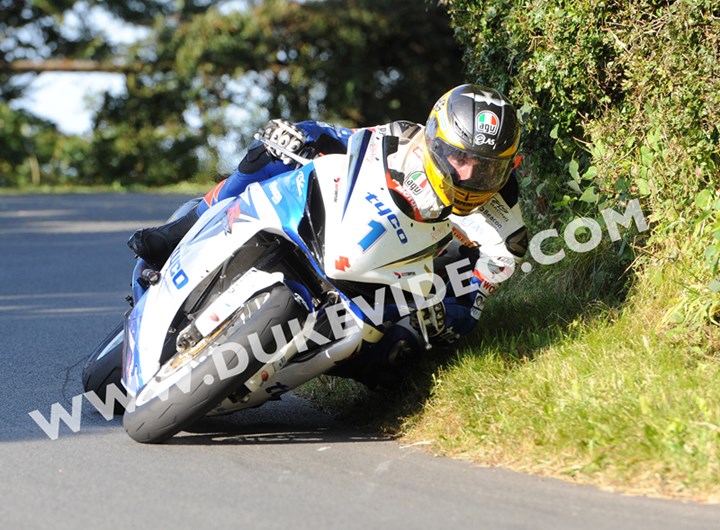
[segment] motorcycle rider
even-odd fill
[[[515,265],[525,254],[528,238],[518,202],[519,186],[513,170],[519,161],[517,154],[520,132],[516,111],[510,102],[498,91],[477,85],[466,84],[451,89],[434,104],[425,127],[405,120],[369,128],[382,134],[399,137],[399,149],[387,158],[391,176],[389,185],[399,198],[398,203],[407,215],[419,222],[451,221],[455,239],[436,261],[436,269],[468,258],[473,292],[455,294],[450,285],[442,303],[423,311],[424,328],[432,343],[452,342],[470,332],[478,320],[486,299],[513,272]],[[248,185],[294,169],[296,163],[281,150],[256,140],[250,146],[236,171],[209,191],[201,202],[184,217],[160,227],[138,230],[128,241],[129,247],[149,264],[159,269],[202,213],[219,201],[241,194]],[[352,377],[372,386],[378,383],[390,385],[395,381],[402,362],[422,347],[421,327],[415,314],[388,330],[380,342],[363,349],[363,354],[338,366],[332,374]],[[355,130],[313,121],[293,123],[282,120],[271,120],[261,133],[264,138],[290,152],[309,158],[334,153],[345,153],[348,140]]]

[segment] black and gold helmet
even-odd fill
[[[518,148],[520,133],[516,110],[504,96],[495,90],[476,85],[465,84],[450,90],[437,101],[430,114],[425,131],[425,147],[424,166],[429,181],[444,204],[453,206],[453,214],[468,215],[488,201],[492,195],[501,189],[508,180]]]

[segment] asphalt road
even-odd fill
[[[56,401],[69,411],[73,398],[82,392],[80,376],[84,359],[125,312],[132,257],[124,242],[135,228],[159,222],[183,201],[181,196],[115,195],[0,196],[0,489],[0,527],[8,529],[39,528],[228,528],[391,528],[584,529],[720,529],[720,507],[617,495],[557,481],[430,456],[417,446],[406,446],[357,431],[313,409],[301,399],[286,395],[282,401],[221,419],[208,420],[164,445],[150,446],[134,443],[124,432],[120,420],[106,421],[84,401],[80,429],[75,434],[63,424],[56,441],[49,438],[27,413],[37,409],[47,418]]]

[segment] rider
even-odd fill
[[[517,154],[520,132],[515,109],[499,91],[476,85],[465,84],[448,91],[435,103],[425,127],[409,121],[398,121],[370,128],[378,133],[399,137],[399,149],[387,158],[391,173],[390,186],[402,198],[399,202],[407,214],[419,222],[435,222],[451,219],[455,239],[437,261],[436,268],[466,258],[470,259],[474,292],[455,296],[450,287],[434,318],[427,314],[431,342],[451,342],[471,331],[479,318],[484,302],[500,282],[509,276],[527,249],[527,233],[518,202],[519,187],[513,170],[519,161]],[[312,121],[293,124],[283,120],[272,120],[260,134],[271,143],[282,146],[286,152],[256,140],[250,147],[234,173],[214,187],[186,216],[160,227],[139,230],[127,241],[131,249],[152,266],[159,269],[202,213],[215,203],[243,192],[248,185],[294,169],[295,163],[287,151],[309,158],[334,153],[345,153],[348,140],[355,130]],[[417,320],[391,327],[380,342],[364,350],[361,361],[350,360],[336,370],[337,375],[349,375],[372,386],[390,375],[393,381],[399,364],[422,344]]]

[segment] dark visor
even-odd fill
[[[452,177],[454,185],[466,190],[486,192],[499,190],[505,182],[510,166],[511,158],[490,158],[469,154],[461,149],[450,145],[438,138],[434,138],[432,151],[433,159],[442,172]]]

